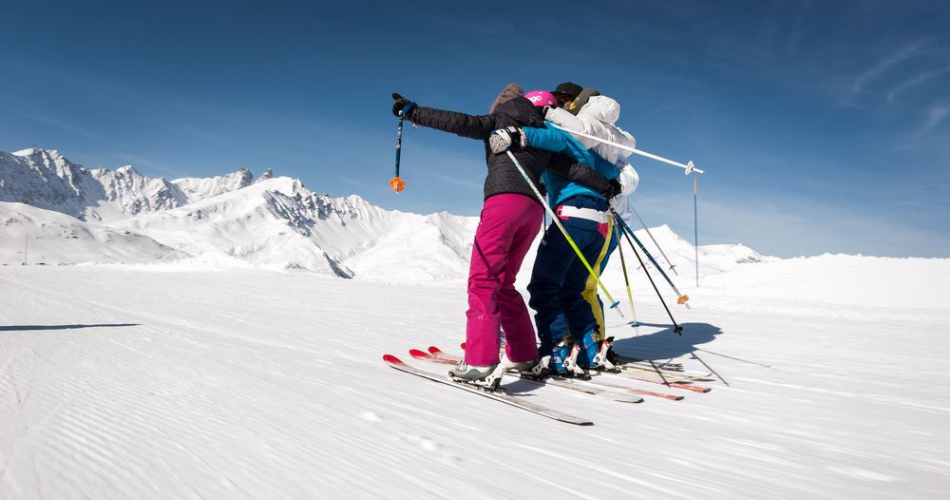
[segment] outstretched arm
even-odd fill
[[[414,102],[394,93],[393,96],[394,102],[392,110],[394,115],[398,117],[401,113],[414,124],[449,132],[464,137],[482,140],[487,139],[496,126],[496,120],[494,115],[485,115],[475,116],[457,112],[417,106]]]
[[[423,107],[417,107],[412,110],[407,117],[411,122],[419,125],[455,134],[462,137],[481,140],[487,139],[496,127],[496,121],[494,115],[470,115],[452,111]]]
[[[520,130],[524,137],[527,145],[534,148],[546,150],[546,151],[572,153],[571,143],[568,134],[555,129],[546,128],[522,127]],[[575,153],[573,156],[578,157]]]

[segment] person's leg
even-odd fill
[[[535,333],[529,312],[520,293],[515,289],[514,284],[524,258],[535,238],[543,219],[543,208],[532,199],[517,195],[513,195],[521,199],[512,201],[511,212],[513,217],[518,214],[517,223],[514,224],[514,236],[510,247],[507,265],[502,275],[502,283],[498,293],[497,305],[501,323],[507,340],[506,349],[509,360],[513,362],[522,362],[536,359],[538,354]]]
[[[496,195],[487,199],[482,211],[473,246],[468,283],[468,300],[465,361],[470,365],[483,366],[498,363],[500,325],[497,310],[497,293],[501,285],[500,277],[507,264],[508,253],[513,237],[511,219],[502,195]]]
[[[466,348],[465,362],[471,365],[482,366],[498,363],[500,325],[504,324],[509,343],[514,342],[517,356],[534,360],[534,335],[529,314],[520,295],[513,287],[517,272],[531,244],[543,217],[542,208],[530,198],[516,194],[501,194],[487,198],[476,234],[469,276],[469,309],[467,313]],[[527,345],[532,352],[527,353]]]
[[[597,318],[591,305],[585,298],[584,294],[589,283],[594,283],[593,297],[596,301],[597,292],[596,282],[585,265],[577,258],[568,269],[559,292],[559,298],[565,313],[568,328],[572,335],[574,341],[580,340],[580,336],[596,327],[597,323]],[[583,232],[577,231],[579,240],[578,246],[587,261],[593,269],[598,270],[599,266],[597,262],[605,247],[603,237],[596,229],[597,223],[590,222],[590,229]]]
[[[558,293],[568,268],[576,256],[559,229],[552,223],[546,230],[539,246],[528,289],[529,295],[529,305],[535,312],[535,323],[540,344],[539,353],[543,356],[550,353],[555,343],[567,333],[563,310],[560,304]]]
[[[584,302],[588,304],[595,319],[601,339],[606,335],[606,330],[603,304],[598,294],[598,288],[597,281],[589,276],[582,295]],[[595,263],[592,263],[594,269],[598,271],[598,277],[602,275],[612,253],[617,246],[617,242],[611,221],[608,222],[606,229],[605,241]]]

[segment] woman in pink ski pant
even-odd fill
[[[499,327],[505,331],[507,357],[513,362],[529,361],[538,358],[533,324],[524,300],[514,286],[516,276],[525,257],[543,222],[543,208],[537,201],[522,194],[505,193],[492,196],[485,200],[474,242],[468,280],[468,303],[466,337],[467,345],[465,360],[470,365],[484,366],[497,363],[499,358]]]

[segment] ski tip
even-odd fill
[[[435,355],[444,353],[438,348],[439,347],[434,346],[429,346],[427,350],[428,350],[429,353]]]
[[[431,355],[423,351],[416,349],[410,349],[409,354],[415,358],[421,358],[425,359],[427,358],[431,358]]]
[[[389,354],[385,354],[383,357],[384,362],[394,365],[400,365],[404,364],[400,359],[393,355]]]

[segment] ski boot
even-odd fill
[[[547,355],[539,359],[523,362],[511,362],[508,369],[519,373],[522,378],[540,380],[549,375],[550,371],[549,366],[551,355]]]
[[[603,366],[602,362],[607,360],[600,355],[603,348],[603,343],[600,339],[600,335],[592,329],[581,336],[578,341],[574,343],[571,356],[572,361],[571,368],[575,373],[585,373],[585,370],[598,369]]]
[[[572,373],[569,367],[571,356],[571,346],[562,340],[553,349],[548,366],[551,373],[555,375],[566,376],[571,376]]]
[[[481,366],[470,365],[463,361],[459,361],[454,369],[449,371],[449,376],[453,380],[474,385],[484,389],[490,392],[494,392],[498,390],[500,386],[501,378],[504,372],[504,365],[496,363],[491,365]]]
[[[612,349],[614,337],[609,337],[601,342],[598,350],[592,359],[591,363],[592,367],[608,372],[617,373],[621,371],[620,367],[616,363],[616,356]]]
[[[579,358],[581,358],[582,350],[579,344],[575,343],[570,346],[569,353],[563,362],[563,368],[565,371],[566,375],[576,378],[586,380],[590,380],[590,375],[579,363]]]

